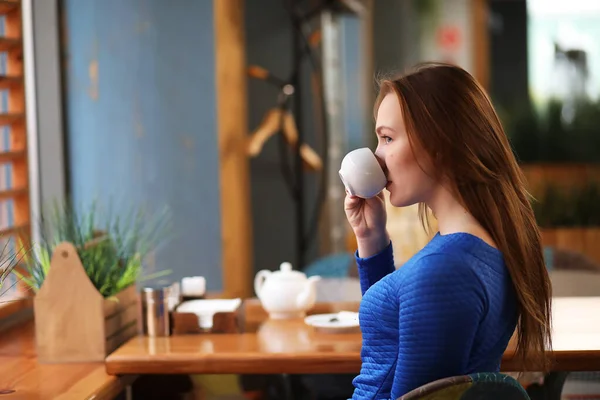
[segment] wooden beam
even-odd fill
[[[24,121],[25,117],[25,115],[21,113],[7,112],[9,113],[4,113],[0,114],[0,126],[9,125],[19,121]],[[10,100],[10,93],[9,95],[9,102]],[[18,87],[16,90],[20,90]],[[11,91],[12,93],[12,88]]]
[[[0,75],[0,89],[8,89],[14,86],[21,85],[23,85],[24,81],[22,77],[20,76],[14,76]]]
[[[17,54],[21,54],[21,43],[22,45],[21,39],[12,37],[3,37],[1,38],[0,39],[0,52],[9,51],[15,50],[19,53]]]
[[[29,193],[28,192],[27,188],[18,188],[16,189],[0,190],[0,201],[13,198],[17,198],[21,196],[25,196]]]
[[[489,17],[489,7],[488,0],[471,0],[472,31],[473,45],[472,51],[473,57],[473,69],[475,77],[485,90],[489,90],[490,60],[488,19]]]
[[[252,295],[251,283],[253,267],[251,216],[249,162],[246,154],[247,126],[247,85],[244,28],[244,0],[213,0],[215,33],[216,82],[218,146],[220,165],[220,185],[222,229],[222,266],[224,294],[229,297],[248,297]]]
[[[0,14],[4,15],[5,14],[12,12],[20,8],[20,4],[19,1],[9,0],[0,0]]]
[[[14,151],[0,152],[0,164],[4,163],[13,162],[26,158],[26,152],[23,150],[16,150],[18,151]]]
[[[28,234],[30,227],[29,225],[14,225],[16,226],[7,227],[9,228],[0,229],[0,236],[4,239],[8,237],[9,236],[19,236],[28,235]]]

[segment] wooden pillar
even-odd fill
[[[216,88],[218,143],[219,154],[222,231],[222,251],[223,295],[231,297],[235,296],[246,297],[253,295],[251,287],[253,267],[251,216],[249,163],[246,153],[247,127],[247,85],[244,32],[244,0],[214,0],[215,41],[216,61]]]
[[[472,20],[473,54],[473,66],[474,76],[485,89],[489,90],[490,61],[488,20],[489,16],[489,7],[488,0],[471,0]]]

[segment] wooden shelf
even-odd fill
[[[0,126],[6,125],[10,125],[14,123],[23,119],[24,118],[24,114],[20,113],[2,113],[4,114],[0,114]]]
[[[3,52],[21,48],[21,44],[22,42],[20,38],[11,38],[1,37],[0,40],[0,52]]]
[[[0,14],[7,14],[19,8],[20,6],[20,1],[8,0],[0,0]]]
[[[22,150],[18,151],[14,151],[0,152],[0,164],[5,163],[24,158],[26,154],[25,150]]]
[[[2,200],[9,199],[13,199],[27,194],[28,192],[27,188],[16,188],[18,189],[14,189],[2,190],[0,192],[0,201]]]
[[[7,89],[17,85],[22,85],[23,83],[23,78],[20,76],[10,76],[0,75],[0,89]]]

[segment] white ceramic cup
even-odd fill
[[[387,179],[381,166],[374,153],[368,148],[359,148],[348,153],[342,161],[339,173],[341,179],[347,191],[352,195],[360,197],[365,199],[374,197],[382,191],[387,185]]]

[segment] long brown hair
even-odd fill
[[[529,367],[546,371],[550,362],[545,351],[551,350],[551,285],[543,256],[540,234],[530,202],[530,196],[525,187],[525,178],[512,151],[507,137],[490,100],[484,90],[468,72],[457,66],[440,63],[419,64],[412,72],[399,77],[381,80],[379,95],[375,105],[375,113],[386,94],[395,93],[399,100],[411,148],[427,155],[435,167],[436,179],[450,182],[454,195],[491,236],[502,253],[517,295],[519,316],[517,328],[517,347],[515,356]],[[420,203],[419,212],[422,222],[426,226],[426,206]]]

